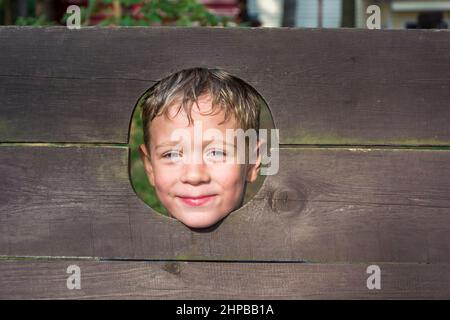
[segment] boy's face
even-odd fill
[[[260,167],[260,157],[255,164],[241,163],[245,161],[229,160],[230,148],[235,148],[235,141],[226,141],[226,129],[238,129],[239,125],[233,115],[224,123],[224,110],[214,110],[214,114],[209,114],[212,107],[210,96],[206,95],[198,98],[198,105],[193,105],[191,115],[193,121],[197,123],[201,122],[201,129],[203,133],[209,129],[215,129],[221,131],[223,140],[202,134],[203,143],[194,143],[194,124],[189,125],[188,117],[183,109],[177,114],[178,104],[169,108],[169,118],[163,115],[155,118],[150,124],[150,151],[142,144],[140,148],[141,155],[150,183],[155,187],[158,198],[172,216],[191,228],[205,228],[213,225],[242,205],[246,183],[256,181]],[[178,141],[174,141],[173,133],[180,129],[186,132],[180,136]],[[237,154],[236,148],[233,158],[245,156]]]

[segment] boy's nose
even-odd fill
[[[184,169],[180,179],[183,183],[188,183],[194,185],[196,185],[204,183],[208,183],[210,180],[210,176],[207,169],[205,163],[200,163],[202,164],[188,164],[184,165]]]

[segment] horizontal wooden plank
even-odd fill
[[[64,79],[48,77],[39,78],[33,77],[5,77],[0,75],[0,111],[2,115],[0,122],[0,141],[37,142],[123,142],[127,141],[129,125],[133,108],[141,94],[143,94],[151,82],[144,83],[139,81],[115,79],[78,79],[68,78]]]
[[[0,299],[438,299],[450,299],[450,265],[402,264],[377,264],[380,269],[380,289],[368,290],[367,285],[367,267],[374,263],[356,264],[312,264],[290,263],[228,263],[194,262],[118,262],[68,261],[0,261]],[[67,290],[67,268],[72,265],[77,265],[80,269],[80,290]]]
[[[128,172],[128,149],[121,147],[98,148],[92,147],[10,147],[2,146],[0,153],[0,255],[27,256],[81,256],[118,258],[176,259],[295,261],[324,261],[357,262],[362,261],[442,263],[450,261],[450,151],[412,150],[342,149],[302,148],[280,149],[280,170],[277,175],[268,177],[254,199],[228,217],[218,226],[202,232],[191,230],[176,220],[159,215],[152,210],[137,197],[130,184]]]
[[[300,29],[180,28],[85,28],[75,31],[63,28],[0,27],[0,141],[23,141],[127,143],[132,110],[140,95],[157,80],[175,71],[194,66],[221,67],[249,82],[265,97],[271,109],[276,127],[281,128],[280,135],[281,143],[292,144],[413,145],[450,145],[450,110],[447,105],[450,100],[450,31],[414,30]]]

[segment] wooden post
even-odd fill
[[[18,17],[26,17],[28,14],[28,4],[27,0],[17,0],[17,4],[16,11]]]
[[[5,0],[4,3],[4,24],[7,25],[13,24],[12,13],[12,7],[11,0]]]
[[[355,4],[354,0],[342,0],[342,16],[341,27],[348,27],[350,28],[355,27]]]
[[[295,27],[296,25],[296,0],[284,0],[283,7],[282,26],[285,27]]]
[[[323,28],[323,0],[318,0],[318,9],[317,16],[318,22],[317,27],[321,28],[322,26]]]

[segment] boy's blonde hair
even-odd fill
[[[150,123],[156,117],[162,115],[168,117],[169,107],[173,106],[175,103],[180,104],[176,114],[178,114],[183,108],[186,113],[190,124],[192,123],[191,109],[194,103],[198,104],[198,98],[208,93],[212,99],[212,106],[211,115],[217,109],[217,113],[224,109],[225,115],[224,123],[233,114],[240,126],[244,131],[250,129],[255,129],[258,134],[261,107],[266,105],[265,101],[258,92],[244,81],[220,69],[196,68],[192,68],[179,71],[159,81],[143,95],[143,100],[142,117],[144,128],[144,141],[146,146],[150,147]]]

